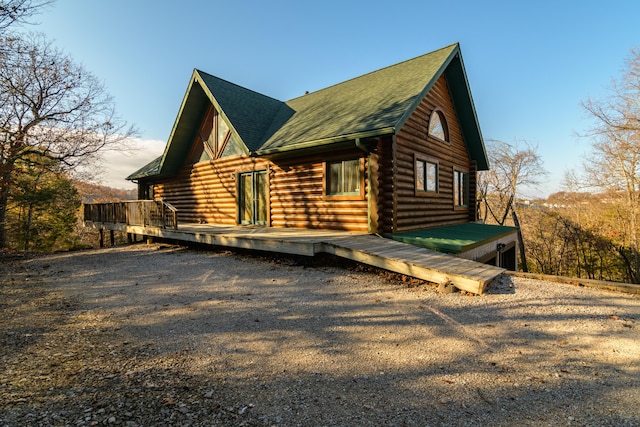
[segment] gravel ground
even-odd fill
[[[320,261],[270,257],[221,251],[207,252],[165,245],[138,245],[32,257],[0,256],[0,361],[0,426],[218,426],[378,426],[525,425],[640,426],[640,300],[638,296],[507,276],[496,279],[486,295],[442,294],[429,284],[325,258]]]

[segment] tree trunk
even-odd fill
[[[10,188],[10,183],[12,165],[4,165],[2,168],[2,174],[0,177],[0,248],[5,248],[7,243],[6,230],[6,217]]]
[[[33,217],[34,203],[30,202],[28,205],[27,218],[25,219],[24,230],[24,252],[28,252],[31,241],[31,234],[33,221]]]
[[[506,220],[507,217],[510,210],[512,211],[512,216],[516,214],[513,208],[514,197],[514,193],[510,195],[505,207],[505,209],[503,214],[501,220],[498,221],[499,225],[503,226],[505,224]]]
[[[528,272],[527,262],[524,243],[522,234],[518,218],[516,213],[514,209],[512,209],[512,217],[514,224],[517,228],[518,241],[521,263],[521,268],[523,272]]]
[[[4,191],[0,190],[0,248],[4,248],[6,245],[6,229],[5,225],[6,213],[7,197]]]

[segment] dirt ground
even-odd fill
[[[432,286],[348,264],[335,265],[335,259],[307,260],[140,244],[113,248],[37,256],[0,256],[0,426],[217,426],[443,426],[518,425],[640,426],[640,300],[639,296],[506,276],[500,277],[484,296],[440,293]]]

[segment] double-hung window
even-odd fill
[[[362,183],[361,163],[360,159],[344,160],[327,162],[326,173],[326,194],[329,196],[360,196]]]

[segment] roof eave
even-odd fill
[[[449,84],[449,89],[461,124],[462,132],[470,154],[477,164],[478,170],[489,170],[489,162],[484,142],[468,80],[461,53],[458,49],[457,58],[458,60],[445,70],[445,75],[448,77],[453,74],[453,78],[447,78],[448,83],[455,82],[454,84]]]
[[[172,143],[176,137],[176,134],[182,117],[184,112],[187,105],[188,100],[193,88],[194,83],[197,82],[197,70],[194,69],[188,86],[183,97],[178,113],[175,120],[162,156],[159,167],[158,174],[159,176],[166,168],[166,161],[170,151],[172,147]]]
[[[126,178],[124,178],[128,181],[134,182],[145,181],[157,180],[169,177],[172,175],[156,174],[150,174],[148,175],[141,175],[135,176],[131,175]]]
[[[328,146],[369,138],[373,138],[386,135],[390,135],[395,133],[395,127],[389,127],[367,131],[310,141],[269,149],[260,149],[250,153],[255,157],[264,157],[266,158],[288,154],[293,154],[300,151],[307,151],[311,149],[324,149]]]

